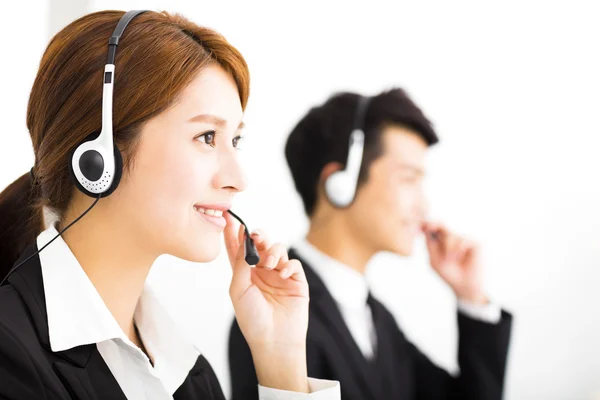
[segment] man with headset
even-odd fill
[[[500,399],[502,395],[512,316],[488,300],[479,278],[481,268],[476,245],[448,231],[444,226],[426,221],[426,202],[422,187],[426,150],[439,140],[429,120],[402,89],[393,89],[369,98],[352,93],[337,94],[307,113],[288,136],[285,153],[297,189],[311,224],[306,239],[296,244],[290,252],[290,257],[298,258],[303,264],[310,287],[310,312],[307,342],[308,371],[310,376],[340,380],[343,400],[392,399]],[[364,275],[369,260],[378,252],[387,251],[403,256],[411,255],[414,240],[419,233],[425,233],[431,266],[457,295],[459,340],[458,360],[461,374],[454,376],[436,366],[405,337],[389,311],[370,294]],[[230,333],[229,352],[233,400],[256,398],[256,378],[250,352],[235,320]]]

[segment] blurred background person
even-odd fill
[[[512,317],[489,300],[481,281],[482,266],[477,245],[453,233],[442,225],[428,221],[427,202],[423,187],[426,150],[439,140],[429,120],[402,89],[392,89],[370,98],[349,92],[334,95],[323,104],[312,108],[299,122],[288,137],[285,152],[290,170],[310,223],[306,238],[293,246],[289,256],[300,259],[306,272],[311,297],[307,346],[309,373],[317,377],[340,380],[342,386],[342,397],[347,400],[374,399],[502,399]],[[387,308],[372,295],[365,274],[370,260],[379,252],[388,252],[403,256],[412,255],[415,239],[421,233],[425,234],[432,267],[454,292],[458,300],[459,354],[460,375],[454,377],[433,363],[407,339]],[[250,350],[235,320],[230,335],[229,353],[233,400],[257,398],[255,392],[257,381]]]

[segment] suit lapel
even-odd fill
[[[307,263],[300,258],[296,252],[292,249],[289,253],[290,259],[299,259],[303,266],[309,286],[310,294],[310,305],[311,318],[318,318],[327,326],[329,331],[340,348],[345,358],[345,369],[350,368],[355,381],[363,388],[363,392],[369,394],[373,400],[382,398],[380,393],[377,375],[372,363],[365,358],[360,349],[356,343],[344,321],[338,306],[323,282]]]
[[[126,400],[126,397],[98,351],[95,344],[89,345],[81,346],[61,352],[53,353],[61,358],[53,363],[53,368],[73,398],[78,399],[94,400],[99,399],[95,394],[101,394],[101,400]]]
[[[98,351],[95,345],[91,345],[95,348],[91,354],[90,359],[86,367],[87,376],[89,377],[95,393],[101,393],[101,399],[114,400],[125,400],[127,399],[125,395]]]
[[[94,394],[90,380],[85,369],[74,365],[68,362],[60,360],[53,363],[53,369],[73,399],[85,399],[96,400],[97,398]]]
[[[80,346],[62,352],[52,352],[49,340],[48,322],[43,281],[39,256],[35,255],[8,278],[10,283],[20,295],[29,311],[41,345],[48,351],[50,361],[54,370],[69,393],[76,399],[97,400],[95,393],[102,393],[102,399],[126,399],[119,386],[98,351],[95,344]],[[19,263],[38,249],[33,245],[27,248],[17,263]]]
[[[375,351],[376,357],[375,362],[379,377],[382,387],[383,393],[393,393],[392,382],[399,377],[393,377],[394,365],[394,358],[395,354],[393,344],[393,338],[390,337],[391,333],[385,322],[385,307],[369,294],[368,303],[371,309],[377,338],[377,347]]]
[[[21,266],[9,277],[8,281],[20,295],[29,311],[39,340],[42,346],[50,351],[48,324],[45,297],[41,268],[39,256],[35,255],[31,259]],[[35,245],[31,245],[25,250],[20,258],[15,264],[21,263],[25,259],[32,255],[37,249]]]

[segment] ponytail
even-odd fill
[[[34,183],[31,174],[28,172],[16,180],[0,193],[0,280],[4,279],[25,248],[34,241],[43,228],[43,220],[42,207],[39,200],[40,196],[40,186]]]

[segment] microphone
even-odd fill
[[[227,211],[244,226],[245,234],[246,236],[244,241],[245,253],[245,261],[250,265],[256,265],[260,260],[258,253],[253,240],[250,236],[247,226],[240,217],[230,210]]]

